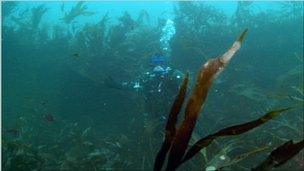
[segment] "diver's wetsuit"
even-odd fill
[[[170,108],[175,96],[178,92],[179,86],[182,80],[183,75],[180,71],[176,70],[169,69],[164,73],[153,73],[147,72],[139,77],[136,81],[122,83],[123,89],[131,89],[135,91],[142,92],[145,98],[145,111],[149,118],[154,119],[158,119],[161,121],[165,121],[168,115]]]

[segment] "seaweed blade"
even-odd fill
[[[262,163],[255,168],[252,169],[252,171],[265,171],[270,170],[274,167],[278,167],[282,165],[301,151],[304,147],[304,139],[300,141],[296,143],[295,143],[291,140],[285,143],[274,150],[271,153]]]
[[[237,135],[247,132],[265,123],[279,115],[281,113],[291,109],[292,108],[285,108],[283,109],[282,109],[271,111],[265,114],[265,115],[258,119],[242,124],[236,125],[222,129],[215,133],[207,136],[201,139],[194,144],[188,151],[183,159],[181,163],[182,163],[188,160],[198,153],[201,150],[205,147],[206,147],[215,139],[219,137]]]
[[[170,111],[168,119],[166,124],[165,139],[160,150],[157,155],[155,159],[154,167],[154,171],[158,171],[161,170],[162,167],[166,157],[166,155],[170,148],[175,135],[176,130],[175,126],[177,121],[177,117],[180,112],[181,109],[185,99],[186,92],[189,79],[189,74],[187,73],[180,88],[179,92],[175,99]]]
[[[236,41],[235,41],[230,49],[220,57],[212,59],[206,62],[203,66],[198,75],[196,84],[194,88],[186,106],[185,112],[185,116],[184,120],[179,128],[177,132],[170,151],[169,153],[168,164],[166,170],[175,170],[179,166],[184,155],[192,133],[194,128],[201,109],[207,97],[208,93],[213,81],[221,72],[224,68],[230,61],[234,55],[240,48],[243,40],[247,32],[247,28]]]

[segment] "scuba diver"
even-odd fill
[[[105,85],[109,87],[124,90],[130,90],[137,91],[143,93],[145,100],[145,112],[144,114],[153,119],[158,119],[162,122],[166,122],[166,116],[167,116],[174,98],[178,91],[180,83],[182,82],[183,74],[182,72],[173,69],[168,66],[169,59],[171,50],[169,42],[176,32],[173,20],[168,19],[163,27],[161,36],[159,40],[161,46],[159,52],[154,54],[150,59],[151,69],[147,72],[142,74],[135,80],[121,83],[117,83],[113,78],[109,77],[105,80]]]
[[[168,58],[160,53],[157,53],[150,57],[151,66],[148,71],[144,72],[133,80],[122,82],[115,81],[112,77],[108,77],[104,82],[105,86],[119,90],[127,91],[131,91],[139,94],[135,96],[141,103],[138,111],[132,114],[134,118],[127,121],[130,126],[126,126],[128,132],[125,134],[133,140],[125,146],[136,153],[135,160],[139,164],[143,164],[142,160],[153,161],[155,154],[155,149],[161,145],[164,134],[164,128],[174,99],[178,92],[180,84],[183,79],[183,73],[168,66]],[[153,168],[153,164],[146,162],[145,167]]]
[[[174,98],[178,91],[181,81],[182,83],[183,73],[178,70],[174,70],[167,65],[168,60],[163,54],[157,53],[151,57],[151,70],[144,73],[134,80],[120,83],[116,82],[112,77],[108,77],[104,82],[107,87],[123,90],[127,90],[136,91],[140,93],[143,93],[145,101],[145,114],[154,119],[158,118],[162,122],[166,121],[166,116],[167,116]]]
[[[161,45],[155,53],[149,57],[150,62],[150,66],[147,70],[140,74],[133,80],[122,82],[117,82],[111,76],[104,80],[105,87],[113,88],[125,91],[127,90],[139,93],[136,97],[140,104],[138,112],[131,114],[135,117],[129,121],[130,127],[127,134],[133,141],[128,146],[132,151],[136,151],[135,161],[137,161],[141,164],[145,163],[145,167],[153,167],[153,164],[146,161],[153,161],[155,154],[155,148],[157,148],[161,145],[164,132],[164,127],[174,99],[178,92],[184,74],[178,70],[172,69],[169,65],[171,48],[170,50],[169,42],[175,32],[174,24],[172,20],[167,20],[165,27],[163,27],[161,36],[159,40]]]

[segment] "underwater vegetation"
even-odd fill
[[[220,57],[207,61],[204,65],[199,73],[195,87],[189,99],[185,109],[185,115],[184,120],[176,131],[175,125],[177,121],[177,116],[180,112],[185,96],[188,80],[188,74],[186,76],[170,112],[166,127],[166,136],[163,144],[155,159],[154,170],[161,170],[163,164],[165,160],[167,152],[169,151],[168,163],[166,170],[176,170],[179,165],[192,158],[196,154],[209,145],[214,140],[219,137],[237,135],[244,133],[267,122],[277,116],[281,113],[290,109],[291,108],[287,108],[269,112],[262,117],[256,120],[222,129],[217,132],[199,140],[186,152],[186,150],[196,123],[199,113],[207,97],[208,92],[211,86],[213,81],[230,61],[234,55],[240,48],[248,29],[246,29],[228,51]],[[304,138],[303,140],[295,144],[291,141],[287,142],[273,151],[267,159],[253,170],[268,170],[273,167],[277,167],[281,165],[298,153],[304,148]],[[226,167],[223,165],[219,167],[211,166],[216,170]]]
[[[164,15],[156,17],[144,9],[136,14],[130,11],[123,11],[118,18],[113,17],[111,11],[98,14],[90,9],[88,4],[94,2],[76,2],[70,9],[65,2],[56,7],[47,3],[30,7],[21,5],[28,2],[2,2],[2,89],[2,169],[7,171],[24,170],[154,170],[231,170],[304,170],[303,135],[303,105],[304,101],[303,82],[303,3],[295,2],[279,2],[280,8],[268,11],[260,10],[255,2],[238,2],[236,11],[229,17],[222,11],[203,2],[174,2],[174,8],[171,19],[174,24],[176,31],[169,43],[171,53],[169,61],[170,67],[186,73],[176,97],[154,99],[154,108],[164,112],[165,118],[164,122],[148,117],[146,97],[138,91],[120,91],[107,87],[106,82],[111,78],[118,83],[137,79],[142,73],[150,72],[150,57],[162,49],[160,39],[164,27],[168,18]],[[59,11],[58,22],[48,23],[47,15],[55,9]],[[218,56],[240,32],[242,35],[224,55]],[[97,22],[86,22],[86,19],[100,15]]]
[[[84,16],[90,16],[94,14],[93,12],[87,11],[87,7],[84,3],[86,2],[80,1],[75,5],[77,6],[72,7],[72,8],[68,13],[67,11],[62,19],[64,22],[68,24],[75,20],[76,18],[83,15]],[[63,12],[64,8],[64,4],[62,4],[61,9]]]

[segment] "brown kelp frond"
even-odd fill
[[[269,149],[269,146],[265,146],[258,148],[245,153],[241,154],[237,156],[232,159],[231,160],[230,162],[222,165],[216,168],[219,170],[221,170],[227,167],[231,167],[231,166],[236,164],[244,160],[249,157],[257,154],[258,153],[263,152]]]
[[[254,171],[264,171],[272,169],[274,167],[278,167],[282,165],[301,151],[304,147],[304,139],[300,141],[296,143],[295,143],[291,140],[285,143],[274,150],[271,153],[260,165],[253,169],[251,170]]]
[[[170,148],[172,142],[175,135],[176,130],[175,126],[177,121],[177,117],[180,112],[181,109],[185,98],[187,87],[189,79],[189,74],[187,73],[180,88],[178,95],[176,97],[169,114],[168,120],[166,126],[165,139],[160,150],[157,155],[155,160],[154,167],[154,171],[161,170],[161,169],[165,160],[166,155],[168,151]]]
[[[246,35],[248,31],[248,29],[245,29],[242,33],[238,38],[237,41],[235,41],[229,50],[224,54],[220,57],[220,59],[223,63],[227,64],[238,50],[240,49],[241,45],[243,42]]]
[[[180,88],[179,92],[174,102],[170,111],[168,121],[166,125],[166,131],[168,131],[168,134],[172,136],[175,136],[175,126],[177,121],[177,117],[180,112],[181,109],[184,101],[187,89],[187,87],[189,80],[189,74],[187,73]]]
[[[198,75],[197,79],[196,84],[189,99],[185,109],[185,116],[184,120],[179,128],[177,132],[170,151],[168,161],[167,170],[175,170],[180,163],[184,155],[191,136],[192,132],[194,128],[202,106],[206,99],[209,90],[211,86],[213,81],[216,77],[224,68],[229,62],[234,55],[240,48],[241,44],[238,40],[243,40],[247,30],[246,30],[241,34],[241,38],[238,38],[236,42],[234,42],[232,46],[225,54],[220,57],[212,59],[206,62],[203,66]]]
[[[222,129],[215,133],[207,136],[201,139],[194,144],[188,151],[183,159],[181,163],[182,163],[190,159],[202,149],[207,146],[215,139],[219,137],[225,136],[238,135],[246,132],[263,124],[274,118],[279,115],[279,114],[288,110],[292,108],[285,108],[283,109],[282,109],[271,111],[267,113],[262,117],[253,121],[248,122],[243,124],[236,125],[226,128]]]
[[[235,135],[241,134],[250,130],[265,123],[279,115],[281,113],[291,109],[292,108],[284,108],[282,109],[271,111],[267,113],[262,117],[256,120],[242,124],[229,127],[221,130],[214,134],[212,135],[217,136]]]

